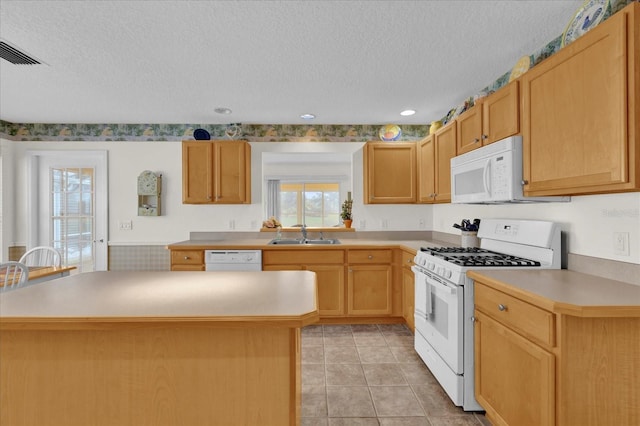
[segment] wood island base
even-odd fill
[[[89,272],[0,293],[0,426],[299,426],[301,418],[301,327],[318,322],[316,273],[306,271],[247,272]]]
[[[164,324],[152,327],[117,326],[109,330],[8,330],[0,332],[0,345],[2,400],[0,425],[146,425],[151,426],[174,425],[296,425],[300,416],[300,329],[276,328],[213,328],[203,325]]]

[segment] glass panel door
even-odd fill
[[[51,245],[57,249],[62,255],[62,264],[70,266],[76,266],[79,272],[94,270],[95,264],[94,242],[95,228],[95,170],[91,168],[61,168],[51,167],[50,172],[50,186],[51,190],[50,199],[50,237]]]

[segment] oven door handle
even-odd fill
[[[449,294],[455,294],[455,293],[457,289],[449,286],[443,283],[441,283],[427,276],[426,279],[426,283],[434,288]]]

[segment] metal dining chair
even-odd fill
[[[2,285],[1,290],[4,290],[21,286],[27,281],[29,272],[27,266],[19,262],[11,261],[0,264],[0,277]]]
[[[18,261],[28,266],[50,266],[61,267],[61,255],[55,248],[47,246],[38,246],[27,251]]]

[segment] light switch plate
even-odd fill
[[[630,255],[629,242],[629,232],[613,232],[613,250],[615,255],[628,256]]]
[[[128,221],[120,221],[119,224],[119,230],[132,230],[132,221],[130,220]]]

